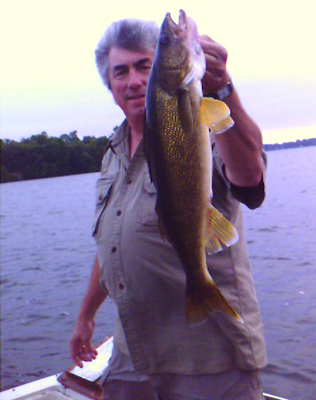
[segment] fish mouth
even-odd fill
[[[179,12],[179,19],[178,26],[182,28],[183,29],[187,29],[188,24],[187,23],[187,18],[186,14],[184,10],[180,9]]]
[[[166,57],[167,62],[164,65],[164,69],[169,70],[178,70],[179,68],[186,67],[188,63],[188,53],[186,43],[189,33],[186,14],[182,8],[179,12],[179,18],[178,23],[173,20],[170,13],[167,13],[163,21],[160,32],[159,43],[162,47],[167,48],[171,45],[172,51],[172,58],[169,53]]]
[[[179,11],[178,24],[173,20],[170,13],[167,13],[163,22],[162,27],[162,31],[168,32],[183,38],[191,37],[191,41],[198,41],[199,37],[198,30],[196,25],[194,21],[191,17],[187,16],[184,10],[180,9]]]
[[[167,13],[162,24],[159,41],[159,44],[163,47],[167,48],[169,45],[173,45],[173,56],[171,57],[166,56],[167,61],[164,66],[165,69],[174,70],[181,68],[186,71],[185,75],[187,75],[190,80],[192,75],[198,72],[198,76],[202,75],[203,78],[205,70],[205,57],[199,42],[199,36],[197,27],[193,19],[186,15],[185,10],[181,9],[179,11],[178,24],[173,20],[170,13]],[[196,71],[198,67],[194,66],[196,59],[201,66],[201,71]],[[173,57],[173,61],[169,60]],[[192,69],[192,73],[188,73],[191,71]]]
[[[165,33],[166,34],[172,36],[177,37],[181,40],[185,40],[189,42],[191,47],[194,43],[199,41],[199,35],[198,30],[196,24],[192,18],[186,15],[184,10],[180,9],[179,11],[178,24],[173,20],[170,13],[167,13],[164,19],[161,29],[161,34]]]
[[[162,30],[169,30],[175,34],[178,35],[186,31],[187,31],[188,26],[187,22],[187,18],[186,14],[184,10],[180,9],[179,11],[179,15],[178,24],[173,20],[170,13],[167,13],[163,22],[162,26]]]

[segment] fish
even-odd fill
[[[206,69],[205,55],[198,41],[198,32],[194,21],[180,9],[178,24],[172,20],[170,13],[166,14],[161,27],[158,42],[146,91],[146,108],[144,128],[144,142],[145,154],[151,179],[156,188],[157,193],[155,209],[158,216],[158,224],[162,238],[171,243],[184,268],[186,279],[185,317],[189,325],[199,325],[205,322],[214,311],[221,311],[241,321],[241,317],[225,298],[211,277],[206,264],[206,252],[213,254],[238,241],[238,234],[234,226],[215,208],[211,205],[212,189],[212,149],[210,139],[210,129],[213,134],[223,133],[234,124],[228,106],[223,102],[210,98],[203,98],[201,81]]]

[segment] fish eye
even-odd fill
[[[167,34],[163,34],[160,36],[159,43],[163,45],[168,45],[170,42],[170,38]]]

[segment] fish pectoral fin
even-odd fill
[[[177,90],[178,112],[179,117],[183,130],[187,132],[191,132],[193,129],[194,122],[193,124],[192,110],[189,90],[184,88],[181,88]]]
[[[229,129],[234,125],[234,123],[233,119],[229,116],[224,120],[222,121],[217,124],[211,126],[211,131],[216,134],[220,134],[225,132]]]
[[[230,110],[228,106],[223,102],[219,100],[216,100],[210,97],[203,97],[201,103],[200,113],[201,121],[202,125],[206,126],[212,129],[216,133],[221,133],[230,128],[234,123],[230,115]]]
[[[216,253],[222,250],[224,245],[228,247],[236,243],[239,237],[236,228],[214,207],[211,204],[208,210],[207,226],[206,245],[206,251],[212,254]]]
[[[186,297],[186,319],[189,325],[200,325],[205,322],[214,311],[220,311],[235,318],[241,322],[243,322],[243,320],[237,312],[229,303],[223,295],[219,288],[215,284],[213,280],[208,275],[205,280],[198,284],[194,284],[189,281],[187,282]]]

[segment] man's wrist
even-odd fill
[[[219,89],[210,93],[209,93],[207,97],[211,97],[218,100],[222,100],[221,101],[227,98],[232,94],[234,90],[234,86],[231,80],[226,84],[226,85]]]
[[[94,321],[94,316],[96,316],[89,313],[85,313],[87,314],[79,314],[77,320],[77,324],[85,324],[90,323]]]

